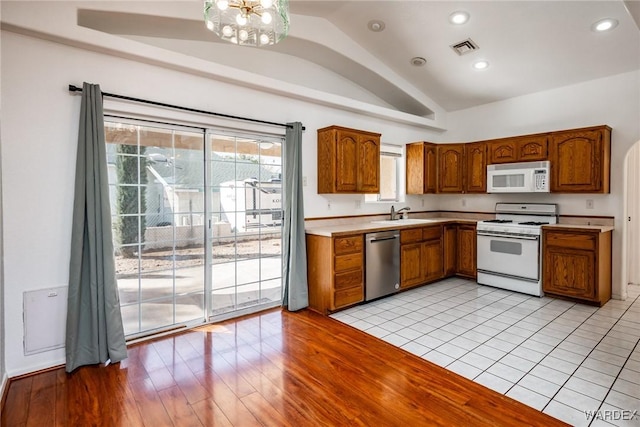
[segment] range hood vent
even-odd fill
[[[479,46],[469,38],[465,40],[450,46],[457,54],[461,56],[479,49]]]

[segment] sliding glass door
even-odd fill
[[[230,317],[281,303],[281,216],[282,140],[193,129],[119,121],[105,123],[112,216],[118,285],[126,336],[132,337],[185,324],[199,323],[211,318]]]
[[[229,317],[229,313],[239,313],[253,311],[257,308],[281,304],[282,266],[281,247],[282,211],[282,139],[250,136],[239,136],[213,132],[208,135],[210,163],[210,188],[212,211],[211,255],[212,269],[211,308],[210,315],[215,318]]]

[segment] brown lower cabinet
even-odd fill
[[[323,314],[353,305],[364,300],[364,234],[356,234],[348,236],[330,237],[306,234],[307,252],[307,268],[309,288],[309,303],[311,308]]]
[[[455,275],[471,278],[477,278],[476,259],[476,224],[446,224],[442,225],[401,230],[401,255],[400,259],[401,273],[401,290],[434,281],[450,276]]]
[[[543,230],[543,290],[545,294],[566,298],[601,306],[611,298],[611,231],[603,232],[593,229],[555,228]]]
[[[455,275],[457,268],[457,232],[458,224],[445,224],[443,234],[444,256],[444,275],[448,277],[449,276]]]
[[[400,235],[400,285],[401,289],[405,289],[428,282],[440,279],[444,276],[443,261],[443,252],[442,225],[419,228],[414,228],[406,230],[401,230]]]
[[[448,223],[401,229],[400,234],[400,288],[405,289],[439,280],[445,277],[456,275],[472,278],[476,278],[476,224]],[[311,234],[306,234],[307,252],[307,265],[310,308],[321,313],[325,314],[351,306],[364,300],[365,261],[364,233],[335,237],[322,236]]]
[[[457,226],[457,239],[456,274],[462,276],[475,279],[477,277],[476,260],[477,239],[476,234],[476,226],[471,224],[461,224]]]

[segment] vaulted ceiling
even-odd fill
[[[430,117],[437,110],[453,111],[545,90],[640,69],[640,30],[633,18],[639,14],[638,1],[449,1],[318,1],[290,0],[291,28],[289,36],[277,45],[266,48],[240,47],[223,42],[205,28],[202,18],[202,1],[175,2],[109,2],[83,2],[79,7],[77,24],[93,29],[325,92],[334,93],[419,116]],[[471,38],[480,49],[460,56],[449,46]],[[615,18],[619,23],[613,30],[600,33],[592,30],[592,24],[604,18]],[[466,24],[456,26],[449,21],[450,14],[461,9],[471,16]],[[383,21],[385,30],[377,32],[369,30],[368,23],[373,20]],[[488,61],[490,67],[477,71],[471,65],[481,59]],[[416,56],[426,59],[424,66],[414,66],[410,60]]]

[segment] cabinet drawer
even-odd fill
[[[432,227],[422,228],[422,239],[425,240],[429,240],[440,239],[442,234],[440,226],[436,226]]]
[[[334,239],[334,249],[335,255],[348,254],[346,253],[362,252],[363,248],[363,235],[358,235],[354,236],[339,237]]]
[[[545,232],[544,242],[548,246],[560,247],[573,249],[592,250],[596,250],[597,240],[596,234],[584,233],[558,232]]]
[[[363,263],[363,256],[362,252],[352,253],[354,254],[340,255],[335,257],[335,261],[334,270],[338,272],[355,269],[362,269]]]
[[[423,237],[423,232],[421,228],[412,228],[414,229],[401,230],[400,236],[402,240],[400,240],[402,244],[406,243],[417,242],[421,241]]]
[[[334,279],[334,290],[337,291],[356,286],[363,286],[363,273],[362,269],[340,273],[336,273]]]
[[[334,292],[334,307],[339,308],[348,305],[360,302],[364,300],[364,296],[363,287],[361,286]]]

